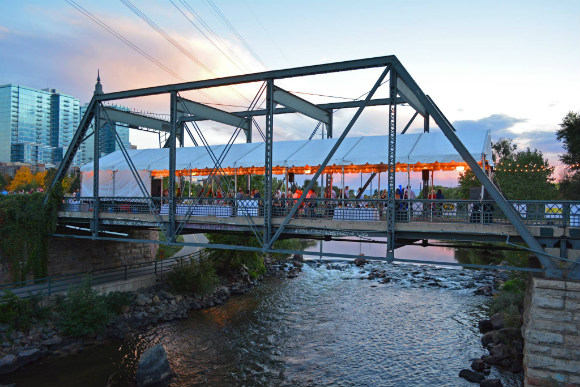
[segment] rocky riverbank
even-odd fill
[[[252,280],[246,268],[242,267],[240,271],[230,276],[228,280],[218,285],[212,293],[201,296],[194,294],[173,294],[163,282],[151,288],[141,289],[133,294],[133,300],[122,313],[110,321],[105,332],[78,338],[63,337],[53,321],[38,324],[25,331],[11,330],[8,325],[0,324],[0,375],[11,373],[25,365],[39,360],[47,356],[64,356],[73,355],[95,345],[100,345],[109,339],[123,339],[132,332],[149,326],[174,320],[187,318],[189,311],[203,309],[223,304],[230,296],[245,293],[258,284],[262,278]],[[266,276],[275,276],[293,278],[302,270],[302,256],[295,256],[285,261],[278,261],[265,257]]]

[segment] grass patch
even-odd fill
[[[184,247],[182,246],[172,246],[164,244],[160,244],[158,249],[156,259],[162,259],[171,257],[178,252]],[[162,232],[160,230],[159,235],[159,241],[166,242],[167,240]],[[179,235],[176,239],[177,242],[184,242],[184,239],[182,235]]]

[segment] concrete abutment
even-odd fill
[[[527,287],[523,320],[522,333],[525,341],[524,356],[525,386],[580,386],[580,281],[570,280],[537,278],[533,277]]]

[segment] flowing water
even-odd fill
[[[371,269],[370,264],[362,271],[351,263],[310,261],[296,279],[270,277],[245,295],[232,297],[224,305],[201,311],[192,311],[188,319],[153,327],[121,343],[114,343],[94,348],[64,359],[45,359],[42,364],[33,364],[7,378],[0,379],[0,383],[16,382],[16,386],[105,386],[111,374],[110,383],[114,386],[130,385],[139,356],[144,350],[157,343],[164,344],[172,368],[178,375],[169,386],[207,385],[212,386],[473,386],[458,376],[460,369],[469,368],[470,360],[485,354],[477,328],[477,321],[485,315],[485,296],[473,296],[473,286],[490,283],[493,278],[484,272],[448,269],[428,266],[372,264],[374,268],[385,271],[391,282],[385,284],[362,279]],[[518,380],[502,374],[504,385],[519,386]]]

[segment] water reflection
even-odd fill
[[[358,255],[363,254],[366,256],[375,256],[382,257],[386,256],[386,238],[372,238],[383,243],[366,243],[362,240],[353,237],[352,242],[340,241],[316,241],[316,245],[306,248],[306,251],[319,252],[322,243],[322,251],[332,253]],[[410,259],[428,260],[440,262],[458,262],[455,255],[455,249],[450,247],[431,246],[425,247],[414,245],[406,245],[395,250],[395,258]]]

